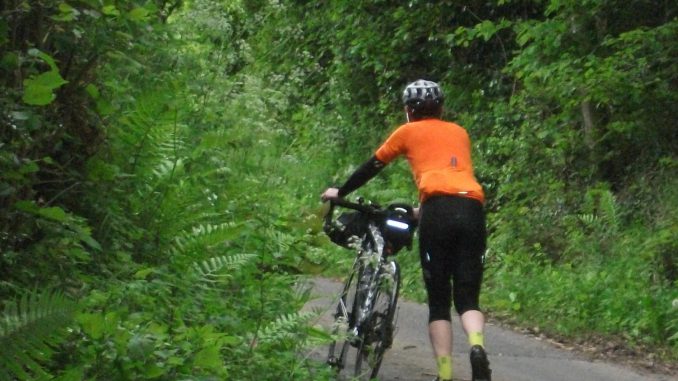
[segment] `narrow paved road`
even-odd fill
[[[678,377],[667,375],[644,373],[616,364],[591,360],[582,355],[558,348],[545,342],[488,324],[486,335],[486,346],[488,350],[493,371],[493,381],[678,381]],[[396,337],[393,346],[386,354],[380,373],[380,381],[431,381],[435,376],[435,364],[431,355],[426,328],[427,309],[423,304],[401,301],[398,317]],[[327,327],[331,324],[331,316],[341,284],[327,279],[315,279],[313,282],[314,298],[306,307],[325,311],[317,323]],[[453,350],[455,381],[467,381],[471,379],[466,340],[460,325],[455,319],[453,328],[456,336]],[[325,356],[324,349],[320,349],[316,356]]]

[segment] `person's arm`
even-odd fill
[[[338,197],[344,197],[355,190],[359,188],[375,176],[384,168],[385,164],[374,156],[359,167],[338,190]]]
[[[340,188],[328,188],[321,197],[325,201],[333,199],[341,198],[345,196],[363,185],[379,173],[385,164],[374,156],[359,167]]]

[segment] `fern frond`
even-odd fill
[[[225,223],[217,225],[208,224],[195,226],[188,232],[186,232],[176,238],[174,243],[170,249],[170,253],[177,255],[178,254],[186,255],[196,251],[203,251],[205,249],[224,242],[233,240],[238,237],[243,227],[235,224]]]
[[[197,274],[201,276],[203,280],[209,282],[216,278],[227,277],[230,275],[222,273],[226,270],[236,270],[248,263],[253,259],[257,257],[255,254],[236,254],[234,255],[213,257],[203,261],[193,263],[193,269]]]
[[[138,108],[128,115],[120,119],[121,126],[126,127],[116,131],[117,137],[129,147],[135,147],[135,152],[132,153],[135,162],[144,161],[151,159],[172,156],[176,146],[174,136],[174,127],[173,120],[168,112],[157,108],[162,106],[156,100],[152,100],[149,95],[149,100],[145,100],[146,105],[142,104],[138,104]],[[151,105],[152,101],[157,104]],[[147,108],[143,106],[152,106]]]
[[[297,242],[298,236],[286,232],[282,232],[276,229],[270,228],[272,229],[266,229],[265,233],[267,238],[267,243],[274,252],[283,253],[288,252]]]
[[[76,304],[58,292],[47,292],[40,294],[36,292],[31,292],[23,295],[19,300],[15,300],[6,305],[0,320],[0,374],[12,374],[20,380],[48,378],[49,374],[43,369],[40,363],[48,359],[52,353],[52,347],[60,342],[66,333],[62,329],[72,321],[72,317],[76,310]]]
[[[264,327],[258,334],[258,342],[263,343],[275,343],[290,339],[299,339],[299,332],[305,332],[306,330],[301,328],[307,326],[309,322],[317,316],[317,312],[305,311],[286,314],[279,317],[273,322]]]
[[[157,180],[159,182],[167,180],[172,174],[176,175],[183,170],[183,160],[180,158],[176,160],[176,161],[170,158],[165,158],[156,165],[156,167],[152,169],[152,173]]]
[[[617,203],[615,197],[613,193],[609,191],[606,191],[602,193],[600,201],[600,207],[602,216],[604,217],[609,229],[612,231],[617,231],[620,225],[620,220],[619,220]]]
[[[302,305],[309,301],[313,289],[311,284],[303,281],[299,281],[294,284],[293,289],[293,300],[301,305]]]
[[[166,156],[173,156],[173,153],[178,152],[183,152],[187,149],[187,145],[184,139],[180,136],[172,132],[168,138],[158,144],[158,148],[160,152],[164,152]],[[170,124],[165,127],[174,129],[174,125]],[[186,127],[182,124],[179,129],[183,129]]]
[[[586,213],[584,214],[579,214],[578,217],[581,222],[586,226],[588,227],[598,223],[598,219],[599,220],[597,216],[591,213]]]

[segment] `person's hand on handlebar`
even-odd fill
[[[339,193],[339,189],[337,188],[327,188],[321,196],[322,201],[327,201],[340,199]]]

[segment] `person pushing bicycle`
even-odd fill
[[[340,188],[327,188],[320,197],[325,201],[341,199],[374,177],[390,162],[402,154],[408,159],[419,193],[419,237],[420,259],[428,297],[429,316],[428,331],[438,370],[437,381],[453,380],[451,308],[452,301],[468,337],[473,381],[491,381],[491,372],[484,346],[484,316],[479,307],[479,296],[483,273],[483,258],[486,246],[486,233],[483,189],[475,178],[471,157],[471,142],[466,130],[457,124],[441,120],[444,97],[438,83],[421,79],[407,85],[402,96],[407,122],[397,128],[377,150],[373,156],[356,170]]]

